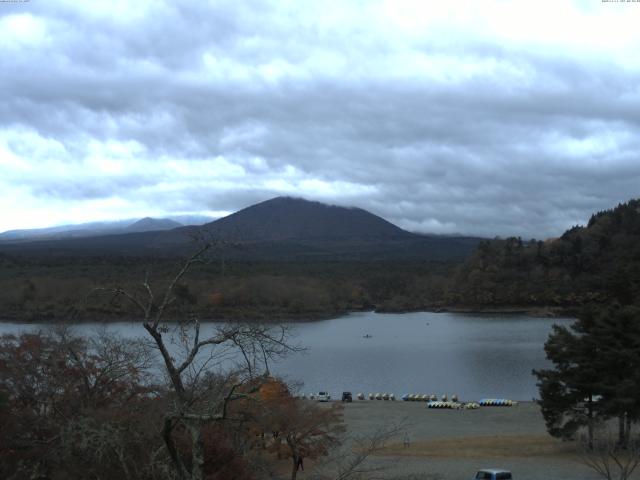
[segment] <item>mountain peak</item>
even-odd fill
[[[219,238],[238,238],[267,241],[290,240],[329,239],[399,238],[413,235],[377,216],[360,208],[336,206],[295,197],[279,196],[251,206],[207,225],[207,229]]]
[[[306,199],[301,197],[291,196],[286,195],[284,196],[279,196],[260,202],[256,205],[268,203],[307,203],[324,205],[328,205],[318,201]]]
[[[179,223],[166,219],[143,218],[117,231],[97,232],[91,236],[42,239],[32,242],[10,241],[0,245],[0,252],[27,252],[50,255],[102,255],[107,254],[130,255],[183,255],[193,251],[195,238],[222,240],[221,247],[228,258],[255,261],[294,260],[315,261],[324,260],[339,261],[343,260],[418,259],[445,260],[465,257],[477,244],[479,239],[467,238],[429,237],[410,233],[375,215],[360,208],[331,205],[299,198],[285,196],[273,198],[249,207],[221,219],[199,226],[185,226],[178,229]]]
[[[174,229],[183,225],[173,220],[167,219],[157,219],[149,217],[145,217],[133,223],[126,228],[126,232],[136,232],[155,231]]]

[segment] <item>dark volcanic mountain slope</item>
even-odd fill
[[[362,209],[333,206],[301,199],[286,197],[279,197],[254,205],[221,219],[202,226],[215,237],[226,239],[236,239],[244,241],[324,240],[369,239],[401,239],[415,236],[383,219]]]
[[[126,227],[125,232],[138,232],[155,231],[168,230],[182,226],[183,225],[173,220],[167,219],[159,219],[147,217],[141,219]]]
[[[167,230],[96,236],[91,238],[37,241],[19,244],[0,243],[0,252],[29,255],[98,255],[171,256],[188,254],[198,248],[194,242],[201,240],[225,241],[228,245],[217,248],[227,259],[259,261],[353,261],[404,260],[445,260],[465,258],[475,247],[480,239],[465,237],[448,237],[417,235],[403,230],[385,220],[362,209],[333,206],[305,200],[286,197],[279,197],[249,207],[219,220],[200,226],[188,226]]]
[[[32,229],[12,230],[0,233],[0,242],[5,241],[18,241],[23,240],[28,241],[50,239],[56,239],[88,236],[107,235],[113,233],[121,233],[126,226],[131,223],[131,220],[119,220],[121,221],[103,222],[93,222],[44,228]]]
[[[86,237],[93,237],[138,232],[155,231],[168,230],[186,225],[170,219],[159,219],[147,217],[136,221],[132,220],[121,220],[106,222],[93,222],[71,225],[65,225],[54,227],[35,229],[12,230],[0,233],[0,242],[32,241],[49,240],[57,240]],[[198,217],[193,217],[196,221]]]

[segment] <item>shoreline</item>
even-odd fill
[[[427,307],[418,309],[383,309],[377,308],[372,311],[379,313],[405,313],[422,312],[443,313],[480,314],[517,314],[540,318],[554,318],[571,317],[575,315],[576,311],[576,307],[536,306],[493,306],[489,307],[477,306],[452,306]]]
[[[575,312],[575,308],[565,307],[539,306],[532,307],[522,306],[487,307],[454,307],[445,307],[439,311],[455,313],[484,314],[520,314],[533,317],[552,318],[559,318],[568,316],[572,316]]]
[[[271,323],[297,323],[316,322],[335,319],[355,313],[370,312],[382,314],[429,313],[452,313],[476,315],[488,315],[492,314],[503,315],[521,315],[533,318],[555,318],[572,317],[576,315],[577,308],[568,307],[538,306],[533,307],[523,306],[495,306],[491,307],[473,306],[441,306],[410,309],[388,309],[380,307],[324,312],[307,312],[292,314],[287,314],[283,312],[248,312],[238,315],[223,315],[212,317],[202,317],[200,321],[208,323],[223,322],[231,323],[236,322]],[[69,323],[78,324],[97,322],[101,323],[138,322],[142,319],[133,320],[123,316],[100,314],[96,314],[91,317],[73,318],[57,317],[50,314],[45,314],[40,317],[36,315],[17,315],[5,312],[4,316],[0,319],[0,323],[49,324]],[[165,320],[166,323],[176,323],[180,321],[176,319]]]

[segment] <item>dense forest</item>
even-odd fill
[[[586,227],[576,226],[565,232],[560,238],[543,241],[524,241],[519,238],[498,239],[482,242],[474,253],[456,272],[447,291],[446,303],[453,305],[468,305],[484,307],[511,305],[532,306],[551,306],[574,309],[590,303],[603,304],[613,300],[626,304],[637,301],[640,285],[640,200],[632,200],[613,209],[599,212],[591,217]]]
[[[175,289],[179,299],[167,315],[177,318],[190,311],[205,319],[246,319],[261,320],[316,319],[330,317],[351,311],[368,310],[394,311],[430,308],[444,295],[444,288],[455,264],[443,262],[407,263],[393,263],[292,262],[270,263],[225,261],[216,257],[214,253],[206,262],[193,269]],[[99,257],[46,259],[4,256],[0,260],[0,305],[5,319],[48,321],[68,319],[83,320],[130,318],[136,313],[128,303],[114,299],[99,289],[121,287],[143,294],[142,284],[147,275],[151,285],[163,289],[182,259],[165,259]]]
[[[484,240],[466,260],[430,261],[249,261],[231,260],[213,248],[205,261],[189,273],[175,291],[180,299],[169,314],[177,317],[191,311],[204,319],[240,319],[273,320],[326,318],[351,311],[372,310],[391,312],[434,309],[491,310],[509,309],[552,314],[576,312],[586,304],[604,304],[615,298],[626,305],[638,298],[640,283],[640,200],[632,200],[615,208],[593,214],[586,227],[573,227],[558,238],[543,241],[515,238]],[[96,289],[119,287],[140,289],[145,278],[160,289],[183,258],[101,255],[49,256],[2,254],[0,258],[0,305],[4,319],[39,321],[68,319],[81,320],[126,318],[135,314],[130,305],[112,298]]]

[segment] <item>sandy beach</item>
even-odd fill
[[[345,420],[350,433],[371,434],[381,426],[402,424],[410,440],[410,447],[403,446],[403,435],[392,442],[371,461],[376,465],[387,467],[382,478],[396,478],[457,480],[471,479],[479,468],[493,467],[511,470],[515,480],[553,479],[558,480],[597,480],[598,476],[581,463],[575,444],[555,440],[546,433],[544,422],[537,405],[530,402],[524,402],[512,407],[485,407],[475,410],[442,410],[430,409],[423,403],[395,401],[357,401],[345,405]]]

